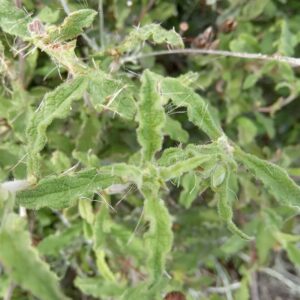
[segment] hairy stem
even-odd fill
[[[165,50],[157,51],[146,53],[142,53],[130,56],[124,58],[120,60],[121,64],[122,64],[144,58],[156,56],[171,55],[181,54],[184,55],[206,55],[204,54],[211,55],[220,56],[233,57],[247,59],[261,60],[268,61],[283,62],[288,64],[294,67],[300,67],[300,59],[296,58],[278,55],[276,54],[272,56],[267,55],[259,53],[250,53],[234,52],[222,50],[202,49],[194,49],[190,48],[188,49],[183,49]]]

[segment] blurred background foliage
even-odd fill
[[[294,179],[300,181],[300,122],[299,95],[300,89],[299,70],[283,63],[204,55],[181,55],[153,56],[119,65],[112,52],[134,27],[157,22],[167,29],[174,29],[182,35],[186,48],[219,49],[240,52],[274,54],[297,57],[300,52],[300,2],[296,0],[113,0],[95,1],[91,0],[45,1],[22,0],[22,6],[46,24],[60,24],[67,12],[85,8],[92,8],[98,11],[102,1],[103,18],[97,17],[92,27],[78,38],[76,50],[78,56],[88,63],[97,65],[103,70],[112,72],[117,68],[115,76],[136,85],[142,72],[147,67],[162,75],[177,76],[190,72],[191,80],[199,93],[208,101],[211,109],[229,137],[249,152],[283,166]],[[187,299],[238,299],[300,299],[300,219],[288,208],[278,205],[262,186],[242,170],[238,178],[233,179],[232,188],[236,196],[234,201],[236,223],[244,230],[257,236],[255,241],[247,242],[229,232],[217,216],[213,194],[201,186],[193,172],[187,174],[169,187],[164,198],[173,217],[175,238],[172,254],[168,258],[165,288],[165,300],[180,299],[167,292],[181,291]],[[118,299],[125,289],[144,278],[143,265],[147,252],[139,238],[147,228],[138,224],[142,211],[142,199],[133,186],[121,195],[105,196],[110,205],[103,235],[107,263],[111,269],[100,275],[92,249],[89,209],[98,211],[103,195],[82,203],[82,208],[73,207],[60,212],[44,209],[28,212],[29,228],[34,244],[61,279],[62,286],[70,299]],[[23,49],[25,45],[20,41],[1,33],[0,57],[6,63],[1,65],[1,73],[17,70],[23,73],[23,78],[10,86],[3,74],[0,90],[0,180],[26,177],[24,129],[32,112],[43,95],[67,77],[67,71],[54,64],[45,53],[32,49]],[[132,119],[132,106],[126,106],[125,120],[111,111],[95,112],[85,99],[85,106],[80,101],[73,105],[70,119],[55,120],[48,130],[48,145],[43,151],[42,176],[61,173],[78,163],[86,168],[126,160],[139,149],[135,133],[136,124]],[[201,144],[209,141],[188,120],[184,110],[169,106],[168,115],[181,122],[182,128],[169,126],[169,135],[164,142],[164,147],[177,146],[188,141]],[[0,269],[0,296],[4,297],[12,284]],[[167,47],[146,43],[135,52],[149,53]],[[34,299],[20,288],[14,287],[12,299]],[[26,52],[26,60],[19,62],[17,51]],[[12,102],[4,101],[6,93],[13,93]]]

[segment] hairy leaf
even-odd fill
[[[173,30],[166,30],[157,24],[151,24],[139,27],[130,32],[129,36],[124,40],[118,48],[117,48],[119,52],[128,52],[134,49],[147,40],[150,40],[157,44],[161,44],[165,43],[171,46],[176,47],[183,48],[184,44],[179,34],[178,34]]]
[[[178,177],[189,171],[194,169],[201,165],[201,164],[213,159],[213,157],[208,155],[199,155],[188,159],[179,161],[174,164],[167,167],[161,167],[160,169],[160,173],[162,177],[165,181]]]
[[[111,222],[110,219],[108,203],[107,205],[105,202],[103,202],[98,212],[95,217],[94,231],[93,229],[94,235],[93,239],[94,241],[94,249],[96,250],[101,249],[104,247],[105,243],[106,235],[110,233]]]
[[[18,36],[23,38],[26,39],[30,38],[30,34],[28,30],[28,24],[30,23],[31,19],[25,12],[24,10],[20,9],[17,8],[13,0],[0,0],[0,26],[3,30],[4,31],[10,34]]]
[[[81,98],[86,88],[87,80],[83,77],[78,77],[71,81],[64,83],[50,93],[46,94],[42,102],[30,121],[26,130],[28,145],[29,159],[28,166],[30,175],[37,172],[37,168],[36,163],[39,151],[41,151],[46,143],[47,139],[46,134],[47,127],[51,124],[54,119],[66,117],[70,111],[70,107],[73,101]]]
[[[190,88],[183,85],[181,83],[178,79],[170,78],[163,78],[161,85],[161,92],[164,97],[169,97],[174,103],[178,107],[182,106],[187,108],[189,120],[202,130],[213,140],[217,139],[223,135],[222,129],[217,125],[214,119],[209,110],[208,104],[197,94]]]
[[[182,192],[180,194],[179,203],[185,207],[186,208],[190,208],[193,202],[197,197],[197,196],[205,191],[209,186],[209,185],[208,181],[204,180],[203,180],[193,172],[191,170],[190,172],[185,174],[182,178],[180,183],[183,188]]]
[[[188,141],[189,135],[187,131],[183,129],[181,123],[178,121],[168,116],[166,116],[166,121],[164,131],[165,134],[170,136],[171,139],[178,141],[182,143],[186,143]]]
[[[231,192],[229,184],[230,176],[231,175],[227,174],[225,180],[219,188],[218,199],[218,212],[220,216],[226,223],[228,228],[232,233],[236,234],[242,238],[249,240],[253,238],[249,236],[240,230],[234,223],[232,219],[233,219],[233,214],[231,205],[230,200],[230,194]]]
[[[173,242],[172,223],[170,215],[163,201],[158,196],[158,189],[156,185],[149,180],[147,180],[146,184],[150,185],[145,188],[147,189],[142,189],[145,198],[144,211],[144,216],[147,221],[149,221],[149,229],[144,236],[146,243],[146,248],[149,249],[148,263],[148,267],[150,278],[150,282],[155,283],[159,282],[162,276],[165,269],[166,257],[171,248]],[[152,184],[152,188],[150,187]]]
[[[62,249],[66,248],[67,246],[73,244],[71,243],[82,234],[82,228],[81,224],[76,224],[60,232],[57,232],[46,237],[38,244],[38,248],[39,252],[43,255],[48,255],[60,257]]]
[[[89,74],[89,79],[88,90],[90,97],[91,102],[96,110],[100,112],[103,111],[110,111],[115,114],[127,119],[133,119],[136,112],[136,104],[133,98],[133,93],[132,86],[130,86],[120,80],[116,80],[107,74],[98,70]]]
[[[140,100],[138,106],[138,110],[137,119],[139,123],[139,127],[137,131],[138,139],[139,142],[142,147],[142,154],[145,161],[149,161],[153,160],[155,153],[160,150],[162,145],[163,135],[162,131],[164,127],[165,121],[165,114],[164,110],[159,93],[159,86],[156,75],[151,72],[147,70],[142,74],[142,84],[140,92]]]
[[[102,173],[98,173],[94,170],[89,170],[80,172],[72,176],[70,175],[66,175],[41,179],[37,185],[30,189],[21,192],[17,194],[17,203],[27,208],[34,209],[38,209],[44,207],[49,207],[55,209],[59,209],[72,206],[79,197],[86,197],[98,189],[101,190],[106,188],[119,180],[119,179],[106,172]]]
[[[82,33],[83,29],[87,27],[91,26],[92,23],[97,13],[97,12],[91,9],[82,9],[77,11],[73,12],[65,18],[64,22],[58,27],[49,27],[48,32],[50,39],[55,42],[69,40],[73,39]]]
[[[105,280],[109,281],[116,282],[116,280],[115,276],[109,267],[107,262],[106,259],[104,250],[103,250],[100,249],[95,251],[97,266],[98,269],[101,274]]]
[[[237,149],[234,153],[235,158],[243,164],[248,169],[253,173],[253,175],[263,182],[263,183],[280,203],[287,205],[295,206],[300,207],[300,188],[288,175],[286,171],[282,168],[274,164],[267,161],[261,159],[253,155],[246,153],[239,149]]]
[[[49,266],[39,258],[38,253],[31,245],[31,240],[28,232],[23,229],[23,220],[11,213],[7,218],[0,231],[0,260],[3,265],[14,281],[25,289],[29,291],[38,298],[44,300],[60,300],[67,299],[60,290],[58,281],[56,275],[50,271]]]
[[[211,186],[213,190],[215,189],[222,184],[226,176],[226,169],[224,165],[219,163],[220,164],[217,164],[213,171],[211,175]]]

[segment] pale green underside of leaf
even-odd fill
[[[178,48],[183,48],[184,46],[182,39],[179,34],[178,34],[173,30],[166,30],[157,24],[151,24],[139,27],[130,32],[129,36],[124,40],[118,48],[119,52],[128,52],[134,49],[147,40],[149,40],[157,44],[161,44],[165,43],[171,46]]]
[[[98,249],[100,250],[95,250],[96,260],[96,264],[99,271],[104,279],[111,282],[117,282],[116,278],[114,274],[107,263],[105,253],[103,249]]]
[[[11,214],[7,217],[7,221],[1,229],[0,234],[0,260],[3,265],[14,281],[25,289],[29,291],[39,299],[44,300],[60,300],[67,299],[60,290],[58,281],[56,275],[50,271],[49,266],[39,258],[38,253],[31,245],[31,240],[28,232],[22,229],[24,225],[20,218],[13,214]]]
[[[26,15],[25,11],[17,8],[13,0],[0,0],[0,28],[7,33],[21,37],[25,39],[26,39],[30,38],[30,34],[27,27],[31,20],[31,18],[27,15]]]
[[[42,150],[45,145],[47,140],[46,133],[47,128],[55,118],[64,118],[69,114],[71,107],[73,101],[81,98],[87,86],[87,80],[83,77],[78,77],[73,80],[62,84],[53,91],[46,94],[39,107],[32,117],[26,130],[28,144],[29,164],[29,169],[34,168],[35,162],[37,159],[37,154]]]
[[[219,215],[226,223],[228,228],[232,233],[236,234],[242,238],[247,240],[251,240],[252,238],[243,232],[234,224],[233,219],[233,215],[232,206],[230,202],[230,193],[233,193],[230,189],[229,181],[229,177],[228,173],[225,179],[225,180],[219,188],[218,199],[218,211]]]
[[[289,177],[287,172],[282,168],[274,164],[250,154],[248,154],[239,149],[234,152],[234,157],[244,165],[248,169],[253,173],[253,175],[263,182],[263,183],[280,203],[293,206],[300,207],[300,187]]]
[[[70,112],[71,104],[73,100],[81,98],[86,87],[87,81],[84,77],[78,77],[73,80],[62,84],[53,91],[46,94],[40,106],[34,114],[28,125],[26,132],[29,145],[33,152],[38,152],[43,149],[46,142],[46,130],[47,128],[55,118],[63,118],[67,116]]]
[[[156,74],[154,74],[148,70],[145,70],[142,76],[142,84],[140,92],[140,99],[138,104],[138,108],[137,119],[139,123],[139,126],[137,130],[138,141],[142,147],[142,153],[144,161],[151,161],[154,157],[155,153],[161,149],[163,138],[163,130],[165,122],[165,114],[163,106],[159,92],[159,88]]]
[[[109,212],[109,208],[107,204],[103,202],[98,212],[95,217],[95,221],[93,233],[94,233],[94,238],[93,236],[94,244],[94,248],[95,250],[103,248],[105,244],[106,236],[110,232],[111,222]]]
[[[83,29],[88,27],[92,24],[94,19],[97,14],[97,12],[91,9],[83,9],[73,12],[65,18],[63,23],[59,27],[49,28],[48,34],[51,40],[56,42],[61,41],[69,40],[73,39],[82,33]]]
[[[215,158],[222,153],[220,151],[216,144],[212,143],[211,144],[205,145],[200,145],[188,144],[185,148],[175,147],[171,147],[165,150],[164,151],[158,161],[159,166],[167,167],[171,167],[171,166],[181,162],[181,161],[190,159],[195,157],[210,156],[213,158]]]
[[[149,221],[149,230],[144,236],[146,243],[146,248],[149,249],[148,264],[148,268],[150,277],[150,281],[154,283],[159,281],[165,269],[166,256],[171,249],[172,244],[173,240],[173,233],[171,228],[172,224],[170,215],[163,201],[158,198],[147,197],[145,201],[144,208],[144,213],[145,219]]]
[[[132,86],[127,85],[121,81],[113,79],[107,74],[99,70],[89,74],[88,92],[90,96],[90,100],[96,110],[100,112],[105,111],[109,111],[124,118],[132,120],[134,118],[136,111],[136,104],[134,100],[133,95]]]
[[[218,138],[223,135],[222,129],[217,125],[213,117],[209,111],[208,104],[197,94],[190,88],[183,85],[181,83],[178,79],[170,78],[164,78],[161,83],[161,92],[164,97],[169,97],[173,101],[176,106],[181,107],[186,107],[189,119],[193,123],[202,130],[213,140]]]
[[[198,155],[196,156],[185,160],[181,160],[170,166],[166,167],[161,167],[160,169],[160,173],[162,177],[165,181],[169,180],[173,178],[179,177],[185,173],[196,168],[201,165],[201,164],[210,160],[214,159],[216,159],[211,156],[207,155]]]
[[[185,207],[186,209],[190,208],[193,202],[197,197],[199,195],[206,190],[209,186],[209,185],[208,181],[202,179],[193,172],[192,171],[190,172],[185,174],[182,178],[180,183],[183,188],[182,192],[180,194],[179,203]]]
[[[165,125],[164,132],[165,135],[169,135],[171,139],[178,141],[182,143],[187,143],[189,136],[188,132],[182,128],[182,126],[180,122],[168,116],[166,116],[166,121]]]

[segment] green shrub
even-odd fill
[[[175,13],[191,11],[189,4],[177,4],[173,1],[161,1],[151,8],[141,3],[107,1],[104,6],[108,23],[100,19],[100,39],[96,39],[98,32],[96,27],[97,11],[70,2],[72,12],[64,20],[59,3],[44,1],[49,5],[39,6],[33,1],[23,1],[32,14],[9,0],[0,0],[1,97],[0,102],[0,264],[0,295],[5,296],[14,288],[13,299],[81,299],[80,293],[102,299],[162,299],[169,292],[180,289],[188,299],[224,299],[211,288],[222,279],[228,286],[229,262],[234,265],[234,278],[239,281],[234,295],[235,299],[248,299],[252,275],[267,269],[277,248],[287,251],[287,259],[295,266],[300,264],[299,236],[297,230],[297,215],[300,204],[300,188],[291,177],[299,176],[298,116],[291,102],[298,97],[299,83],[292,66],[297,60],[274,57],[246,62],[241,58],[202,56],[183,57],[185,52],[182,36],[155,23],[160,16],[169,26],[181,20]],[[276,1],[254,1],[244,5],[242,0],[235,4],[221,5],[217,25],[233,15],[239,22],[235,31],[219,33],[220,48],[244,53],[249,52],[277,53],[292,57],[300,40],[294,30],[297,17],[287,20],[278,13],[281,4]],[[178,61],[155,61],[155,49],[171,49]],[[143,24],[131,29],[126,22],[137,16]],[[208,1],[207,8],[214,15],[217,1]],[[227,299],[232,299],[233,291],[225,289]],[[255,38],[259,32],[263,37],[261,43]],[[82,33],[94,24],[89,34]],[[278,98],[274,105],[269,102],[272,98]],[[186,66],[176,65],[181,59]],[[194,19],[189,23],[196,28]]]

